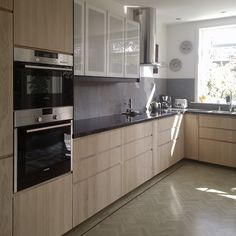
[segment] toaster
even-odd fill
[[[174,102],[174,107],[177,108],[186,109],[188,107],[188,103],[187,99],[175,99]]]

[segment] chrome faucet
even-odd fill
[[[129,99],[129,101],[127,105],[128,105],[127,112],[132,112],[132,99]]]
[[[233,98],[232,91],[229,89],[224,89],[221,94],[221,99],[226,91],[227,91],[231,94],[229,95],[227,95],[226,98],[226,103],[229,104],[229,111],[232,111],[233,107],[232,98]]]

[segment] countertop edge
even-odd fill
[[[211,115],[226,116],[231,117],[235,117],[236,119],[236,115],[235,114],[223,113],[210,113],[209,111],[197,110],[178,110],[174,111],[173,111],[170,113],[163,114],[159,116],[148,117],[148,118],[128,123],[127,122],[113,125],[111,126],[100,128],[88,131],[86,131],[79,133],[73,134],[73,138],[74,140],[80,138],[95,134],[96,134],[113,130],[126,127],[137,124],[164,118],[172,116],[179,114],[192,114]]]
[[[161,119],[172,116],[182,113],[184,113],[185,112],[181,112],[173,111],[172,113],[164,114],[160,116],[154,117],[152,117],[145,119],[137,121],[134,121],[130,123],[124,123],[111,126],[98,129],[86,132],[82,132],[77,134],[73,134],[73,138],[74,140],[80,138],[95,134],[101,133],[104,132],[121,128],[127,127],[133,125],[142,123],[159,119]]]

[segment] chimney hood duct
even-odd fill
[[[140,29],[141,33],[140,38],[140,63],[144,65],[149,65],[157,66],[158,64],[158,54],[157,50],[158,46],[156,44],[156,9],[154,8],[137,8],[133,10],[133,16],[134,20],[140,23]]]

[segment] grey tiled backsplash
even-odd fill
[[[173,97],[173,99],[176,98],[184,99],[184,98],[188,100],[189,103],[194,101],[195,97],[195,79],[168,79],[167,82],[167,94]]]
[[[125,102],[127,102],[130,97],[133,101],[133,108],[137,110],[144,110],[146,106],[148,100],[151,94],[154,83],[156,86],[156,90],[154,94],[154,99],[157,100],[160,94],[167,94],[176,98],[186,98],[193,102],[194,96],[194,79],[185,79],[181,80],[177,79],[162,79],[142,78],[139,83],[110,83],[88,82],[81,82],[75,79],[74,86],[74,92],[75,120],[84,119],[105,116],[122,113],[126,108]]]

